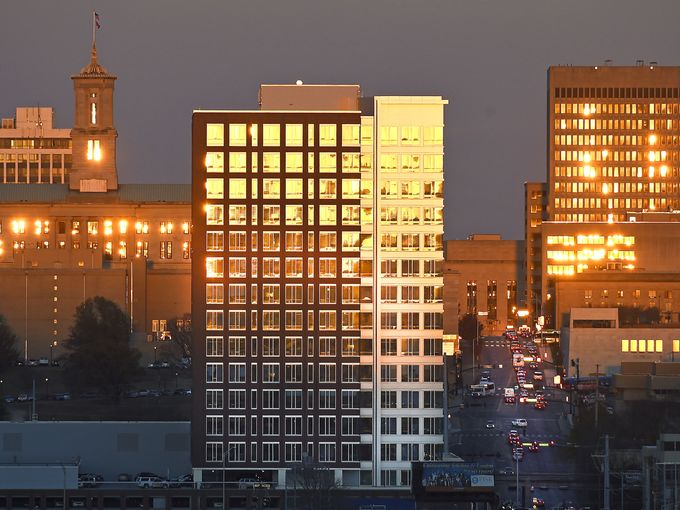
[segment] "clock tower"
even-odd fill
[[[97,60],[96,47],[93,43],[90,63],[82,68],[79,74],[72,76],[75,99],[75,120],[71,131],[72,145],[72,169],[69,180],[69,189],[84,192],[104,192],[118,189],[118,182],[116,160],[116,147],[117,131],[114,124],[113,108],[115,76],[109,73]]]

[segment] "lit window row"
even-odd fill
[[[415,154],[381,154],[379,163],[381,172],[418,172],[422,169],[424,173],[433,172],[443,172],[443,154],[427,154],[423,155]]]
[[[218,123],[213,123],[206,126],[206,145],[220,147],[226,145],[240,147],[248,145],[248,139],[253,147],[258,146],[259,138],[259,126],[255,124],[228,124],[228,137],[225,145],[225,131],[224,124]],[[286,146],[302,147],[305,140],[303,124],[280,124],[264,123],[262,127],[262,146],[281,147],[282,135]],[[315,134],[318,139],[318,146],[336,146],[338,142],[338,124],[307,124],[306,146],[315,146]],[[341,144],[347,146],[359,146],[359,125],[353,124],[342,124],[340,128],[341,138]]]
[[[404,126],[400,127],[392,126],[382,126],[380,129],[380,144],[383,146],[394,146],[398,145],[407,146],[430,145],[439,145],[443,144],[443,126]]]
[[[663,340],[654,340],[650,339],[646,340],[629,339],[623,339],[621,342],[621,352],[648,353],[663,353]],[[679,352],[676,348],[680,349],[680,340],[673,340],[673,352]]]
[[[675,102],[669,103],[572,103],[556,102],[554,106],[554,114],[581,114],[586,116],[598,114],[632,115],[643,114],[661,115],[666,114],[678,114],[680,110],[680,103]]]
[[[318,165],[315,165],[315,153],[289,152],[284,153],[283,164],[280,152],[266,152],[262,154],[262,165],[258,163],[260,159],[258,153],[250,153],[250,164],[247,164],[247,152],[230,152],[228,165],[226,168],[229,173],[243,173],[249,172],[278,173],[284,171],[288,173],[301,173],[305,170],[310,173],[317,171],[321,173],[335,173],[338,169],[338,161],[340,165],[340,170],[344,173],[352,173],[359,172],[362,159],[358,152],[350,153],[343,153],[339,156],[334,152],[319,152]],[[224,152],[207,152],[205,158],[206,173],[224,173],[225,169]]]
[[[33,223],[34,228],[33,231],[37,235],[50,233],[50,220],[35,220]],[[11,220],[11,229],[14,234],[26,234],[27,220]],[[139,221],[135,223],[135,230],[137,234],[149,234],[149,221]],[[90,235],[98,235],[100,221],[87,221],[87,233]],[[79,220],[71,220],[71,234],[75,236],[81,233],[83,222]],[[165,234],[173,234],[173,222],[160,222],[160,233]],[[104,235],[112,235],[114,230],[114,220],[103,220],[104,231]],[[124,234],[128,232],[129,221],[125,219],[121,219],[116,222],[119,233]],[[56,234],[61,235],[66,234],[66,221],[56,221]],[[189,222],[183,222],[181,226],[183,234],[189,234]],[[0,234],[2,229],[0,221]]]
[[[301,310],[287,310],[283,313],[278,310],[249,310],[229,310],[227,314],[222,310],[206,310],[206,331],[223,331],[225,327],[225,317],[227,321],[226,327],[230,331],[243,331],[247,330],[255,331],[259,329],[266,331],[278,331],[283,329],[290,331],[314,330],[315,312],[311,310],[307,311],[305,324],[305,313]],[[338,314],[341,321],[340,325],[342,330],[370,329],[372,325],[371,312],[347,311],[342,310],[339,315],[335,310],[318,311],[318,330],[333,331],[338,329]],[[258,328],[258,317],[261,317],[261,323]],[[249,316],[250,324],[245,324]],[[442,329],[434,327],[429,329]]]

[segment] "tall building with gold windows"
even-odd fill
[[[662,225],[649,225],[649,231],[658,233],[659,237],[642,236],[645,228],[632,222],[655,223],[668,221],[680,207],[680,68],[639,63],[635,66],[551,67],[548,72],[548,157],[547,208],[541,228],[543,248],[541,252],[542,279],[541,290],[543,311],[558,325],[564,322],[556,314],[556,280],[587,278],[595,274],[628,275],[633,279],[645,274],[668,270],[663,261],[641,264],[641,253],[649,253],[650,244],[663,237]],[[653,212],[669,213],[662,217]]]
[[[443,107],[447,102],[440,97],[378,97],[361,100],[358,85],[262,85],[259,111],[194,111],[192,133],[193,255],[198,264],[192,276],[192,306],[194,341],[194,392],[192,455],[195,480],[236,480],[250,470],[281,486],[290,483],[291,466],[308,458],[329,467],[343,486],[409,486],[411,461],[441,458],[443,439],[442,331],[443,249]]]
[[[68,335],[76,307],[86,298],[100,295],[115,301],[129,314],[134,341],[150,358],[166,336],[172,319],[178,319],[184,325],[190,310],[189,290],[191,265],[190,236],[190,186],[178,184],[119,184],[117,175],[113,85],[116,79],[99,62],[93,46],[89,63],[72,77],[75,97],[75,121],[72,129],[54,128],[54,111],[47,107],[18,107],[13,118],[3,119],[0,131],[0,277],[4,283],[0,297],[0,314],[4,315],[20,340],[19,350],[24,358],[57,357],[62,353],[60,345]]]

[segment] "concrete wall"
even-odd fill
[[[78,489],[78,466],[74,464],[69,465],[63,464],[44,464],[26,465],[9,464],[5,465],[0,465],[0,489]]]
[[[119,473],[135,474],[142,471],[150,471],[162,476],[177,476],[191,471],[190,456],[190,422],[26,422],[20,423],[0,422],[0,464],[79,463],[81,472],[102,474],[106,480],[116,480]]]
[[[660,328],[571,328],[569,331],[567,345],[562,345],[566,368],[569,376],[575,376],[575,368],[570,366],[569,360],[579,358],[581,376],[595,375],[597,363],[600,373],[614,373],[619,371],[622,362],[631,361],[669,361],[673,358],[672,347],[672,341],[680,338],[680,329]],[[663,344],[662,352],[622,352],[622,342],[624,340],[662,340]]]

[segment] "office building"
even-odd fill
[[[484,335],[501,334],[509,326],[514,327],[518,325],[518,315],[524,290],[525,247],[523,241],[503,240],[500,235],[484,234],[473,234],[466,240],[446,240],[445,245],[444,282],[445,291],[444,309],[445,313],[444,322],[445,333],[458,333],[458,321],[467,314],[489,313],[478,317]]]
[[[540,293],[540,306],[548,325],[555,325],[554,282],[581,273],[600,271],[631,273],[651,270],[633,262],[630,248],[616,245],[611,249],[591,245],[591,239],[611,241],[618,238],[607,238],[608,225],[616,225],[617,235],[629,238],[628,230],[639,214],[650,212],[668,212],[680,209],[680,191],[677,183],[680,171],[680,68],[639,63],[635,66],[565,66],[551,67],[548,72],[548,136],[547,199],[541,227],[544,256],[548,243],[547,228],[553,240],[565,229],[573,233],[573,226],[582,226],[574,240],[577,248],[574,259],[541,259],[543,271]],[[538,218],[529,213],[526,217],[526,234],[534,236]],[[527,185],[527,195],[536,195],[530,188],[536,185]],[[536,268],[538,261],[527,260],[527,264]],[[533,237],[527,239],[528,249],[533,245]],[[530,289],[529,302],[537,289]],[[526,274],[530,280],[532,272],[529,267]],[[658,218],[648,218],[644,221],[655,222]]]
[[[410,486],[410,461],[442,458],[443,161],[443,106],[448,102],[439,97],[378,97],[362,99],[357,85],[262,85],[259,111],[194,111],[192,133],[193,256],[198,262],[192,276],[194,401],[192,451],[195,479],[237,480],[253,471],[283,486],[292,466],[308,459],[332,469],[336,480],[344,486]]]
[[[0,131],[0,274],[4,289],[0,296],[0,313],[4,315],[20,340],[19,351],[24,358],[56,358],[63,353],[60,346],[69,333],[76,307],[88,297],[103,296],[116,302],[130,317],[134,343],[150,358],[167,334],[171,320],[179,320],[181,328],[188,325],[191,260],[190,241],[190,186],[177,184],[118,184],[113,86],[116,78],[98,63],[94,46],[89,63],[72,78],[75,98],[75,121],[72,129],[54,127],[54,111],[47,107],[22,107],[16,109],[15,118],[3,119]]]

